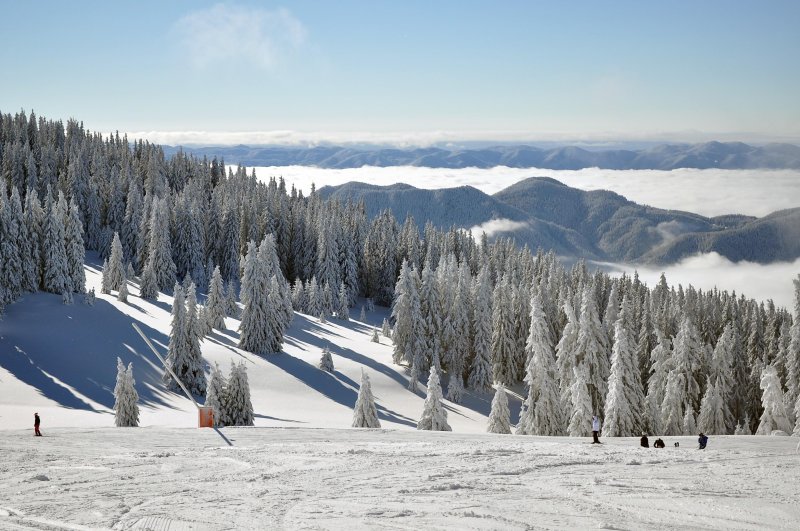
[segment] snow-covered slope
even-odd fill
[[[486,529],[509,530],[548,529],[682,529],[727,530],[798,529],[800,489],[796,474],[800,458],[794,451],[795,438],[746,436],[713,437],[706,451],[698,451],[693,437],[668,438],[665,450],[639,448],[637,438],[606,439],[602,446],[588,444],[588,439],[380,430],[224,428],[220,430],[155,428],[55,429],[38,438],[27,431],[6,431],[0,439],[0,529],[167,529],[171,530],[274,529]]]
[[[84,427],[114,426],[113,393],[116,375],[116,357],[132,364],[140,400],[142,426],[197,426],[197,414],[191,402],[180,394],[167,391],[161,380],[163,372],[160,363],[130,325],[136,322],[165,356],[169,333],[172,298],[161,293],[155,303],[138,298],[138,282],[131,282],[129,303],[118,303],[115,292],[110,296],[100,294],[101,274],[95,261],[87,265],[87,289],[94,287],[98,297],[94,307],[84,305],[82,296],[75,296],[75,305],[63,306],[60,296],[45,293],[27,294],[20,301],[8,307],[0,328],[0,429],[16,429],[31,426],[34,411],[42,416],[43,428],[79,426]],[[362,368],[370,375],[382,426],[413,430],[422,411],[425,391],[422,383],[417,394],[407,390],[408,378],[404,367],[393,365],[391,340],[381,336],[381,345],[371,342],[372,332],[388,314],[386,307],[367,312],[365,322],[359,321],[360,305],[351,310],[351,322],[331,319],[325,324],[312,317],[297,313],[287,334],[283,353],[262,357],[238,349],[238,320],[227,318],[228,332],[214,332],[200,345],[207,364],[219,363],[226,375],[232,361],[246,360],[257,426],[296,426],[342,428],[350,426]],[[462,406],[448,403],[450,424],[456,432],[484,432],[492,396],[470,393]],[[331,348],[335,370],[333,375],[316,368],[324,346]],[[512,422],[519,413],[519,397],[511,396]]]

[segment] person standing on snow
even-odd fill
[[[649,440],[646,434],[646,433],[643,432],[641,437],[640,442],[641,447],[648,448],[649,448]]]
[[[699,437],[698,441],[699,445],[698,449],[704,450],[706,447],[708,439],[708,437],[701,432],[699,435]]]
[[[594,415],[592,418],[592,424],[593,444],[601,444],[598,437],[601,430],[601,422],[598,416]]]
[[[39,429],[40,423],[40,418],[37,411],[34,415],[34,424],[35,436],[42,436],[42,435]]]

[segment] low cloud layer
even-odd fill
[[[800,207],[800,170],[759,170],[681,169],[669,171],[649,170],[604,170],[593,168],[574,171],[527,168],[523,169],[506,167],[453,169],[401,166],[384,168],[368,167],[345,169],[326,169],[302,166],[256,167],[257,175],[262,178],[282,175],[289,185],[293,184],[307,194],[313,182],[318,187],[356,181],[385,185],[403,182],[419,188],[434,189],[469,185],[491,194],[528,177],[545,176],[554,178],[570,186],[585,190],[605,189],[616,192],[635,202],[661,208],[687,211],[709,216],[728,214],[744,214],[754,216],[762,216],[781,209]]]
[[[603,267],[618,274],[627,273],[631,276],[636,269],[642,281],[653,287],[658,282],[662,271],[671,286],[681,284],[686,287],[690,284],[699,289],[708,290],[716,287],[721,290],[736,291],[738,295],[743,293],[747,297],[762,301],[772,299],[776,305],[793,309],[794,288],[792,280],[800,273],[800,259],[790,262],[779,262],[766,265],[748,262],[735,263],[716,253],[708,253],[687,258],[675,264],[661,267],[646,267],[623,264],[599,264]]]
[[[483,233],[489,238],[501,233],[514,231],[528,226],[528,223],[516,221],[504,218],[502,219],[493,219],[485,222],[479,225],[474,226],[470,229],[473,235],[477,238]]]
[[[286,9],[271,10],[226,4],[217,4],[209,8],[197,10],[187,14],[176,22],[172,30],[182,51],[193,65],[198,68],[211,68],[228,62],[241,63],[247,66],[262,69],[270,69],[277,65],[285,56],[305,42],[307,33],[305,26]]]

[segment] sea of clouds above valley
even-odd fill
[[[737,213],[755,216],[763,216],[778,210],[800,206],[800,171],[786,170],[758,170],[682,169],[669,171],[651,170],[605,170],[594,168],[579,170],[520,169],[507,167],[451,169],[401,166],[397,167],[366,167],[347,169],[329,169],[301,166],[255,167],[259,179],[283,176],[288,187],[294,186],[308,194],[313,182],[317,188],[356,181],[379,185],[388,185],[400,182],[424,189],[436,189],[469,185],[492,194],[528,177],[537,176],[551,177],[573,187],[585,190],[606,189],[618,193],[635,202],[661,208],[682,210],[709,216]],[[661,272],[665,273],[670,284],[690,285],[706,290],[716,287],[737,292],[762,300],[772,299],[780,306],[791,307],[793,303],[793,280],[800,272],[800,260],[765,265],[746,262],[734,263],[715,253],[688,258],[676,264],[654,267],[625,264],[605,264],[601,266],[619,274],[638,270],[641,278],[651,286],[657,282]]]

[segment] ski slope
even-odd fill
[[[708,450],[698,451],[693,437],[669,438],[667,449],[642,449],[635,438],[606,439],[604,445],[592,445],[585,439],[383,430],[288,428],[243,428],[205,429],[151,427],[143,428],[54,428],[39,439],[26,430],[5,431],[0,438],[0,529],[284,529],[712,529],[729,530],[798,529],[800,485],[796,478],[800,457],[794,451],[795,438],[744,436],[712,437]],[[680,448],[671,447],[674,440],[682,442]]]
[[[179,392],[167,391],[161,380],[164,369],[132,327],[135,322],[165,356],[169,335],[172,298],[161,293],[155,302],[138,298],[138,282],[129,282],[129,303],[118,302],[115,294],[102,296],[100,268],[93,254],[86,266],[87,289],[95,288],[96,302],[92,308],[83,304],[83,296],[76,296],[74,305],[63,305],[59,295],[43,293],[27,294],[18,302],[8,307],[0,328],[0,430],[32,427],[33,412],[39,412],[44,430],[50,427],[112,427],[117,355],[126,363],[131,362],[140,400],[140,426],[196,427],[198,415],[192,403]],[[207,363],[218,363],[227,376],[231,361],[246,360],[256,427],[350,427],[362,369],[369,374],[383,428],[414,429],[423,409],[425,390],[423,382],[416,393],[407,390],[409,377],[406,368],[392,363],[392,342],[381,335],[379,344],[371,342],[372,333],[388,315],[387,308],[377,307],[360,322],[360,305],[351,310],[351,321],[345,322],[333,319],[321,324],[317,318],[296,313],[280,354],[260,356],[237,349],[239,320],[227,318],[225,332],[215,331],[200,344]],[[463,405],[448,404],[450,425],[456,432],[485,432],[492,394],[468,393]],[[332,375],[317,368],[324,346],[331,348],[335,371]],[[519,414],[520,397],[511,395],[512,423]]]

